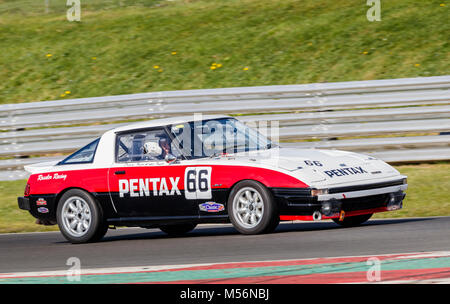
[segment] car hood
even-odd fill
[[[337,150],[303,149],[287,148],[277,148],[245,154],[236,154],[237,158],[246,158],[248,161],[260,163],[262,165],[271,167],[275,169],[288,171],[289,174],[295,177],[313,187],[327,187],[335,185],[352,184],[385,179],[391,177],[399,177],[400,175],[398,171],[381,160],[365,155],[356,153]]]

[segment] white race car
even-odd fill
[[[237,230],[244,234],[268,233],[274,230],[280,221],[332,219],[341,226],[355,226],[368,220],[373,213],[401,209],[407,186],[407,179],[391,166],[380,160],[365,155],[335,150],[281,148],[255,130],[248,127],[234,118],[225,116],[207,116],[200,120],[183,117],[155,120],[133,124],[108,131],[99,138],[59,162],[37,164],[25,167],[31,174],[27,184],[24,197],[18,198],[20,208],[28,211],[43,224],[58,224],[63,235],[74,244],[102,239],[109,226],[135,226],[149,228],[157,227],[169,234],[180,234],[192,230],[198,223],[231,222]]]

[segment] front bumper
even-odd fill
[[[398,191],[404,192],[407,188],[407,184],[403,184],[401,185],[396,185],[378,188],[371,189],[353,190],[343,192],[333,193],[333,192],[337,191],[332,188],[330,190],[331,194],[318,195],[318,201],[327,201],[335,199],[339,200],[340,199],[344,199],[364,197],[383,194],[389,193],[400,192]]]
[[[20,209],[30,211],[31,209],[30,205],[30,201],[28,197],[18,197],[18,205]]]
[[[407,188],[407,184],[403,184],[403,180],[393,181],[395,182],[361,185],[350,187],[330,188],[328,194],[313,196],[311,194],[311,189],[295,189],[281,188],[271,189],[278,204],[281,220],[292,220],[296,219],[307,220],[334,218],[339,218],[341,211],[344,211],[347,216],[355,215],[397,210],[402,208],[402,203],[405,196],[404,192]]]

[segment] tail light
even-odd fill
[[[25,188],[24,195],[25,196],[29,196],[30,194],[30,185],[27,183]]]

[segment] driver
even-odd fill
[[[169,155],[172,153],[171,148],[171,141],[169,137],[164,134],[160,134],[155,136],[156,138],[150,141],[145,143],[143,146],[143,153],[147,156],[145,156],[147,160],[153,159],[154,160],[165,160],[167,155]]]

